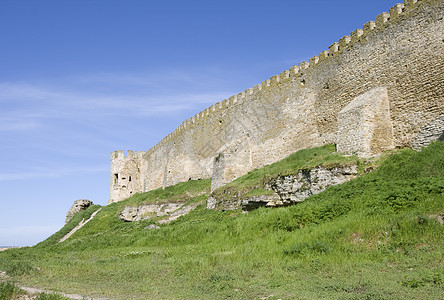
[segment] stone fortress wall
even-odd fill
[[[418,148],[434,139],[442,139],[444,128],[440,128],[444,113],[444,24],[443,20],[444,0],[405,0],[404,4],[397,4],[387,13],[382,13],[359,29],[344,37],[317,56],[236,95],[217,103],[185,121],[175,130],[146,152],[128,152],[127,157],[122,150],[111,154],[111,196],[110,203],[122,200],[137,192],[143,192],[193,179],[212,178],[212,190],[254,169],[278,161],[299,150],[329,143],[336,143],[338,151],[347,154],[356,154],[363,157],[370,156],[395,147],[414,146]]]

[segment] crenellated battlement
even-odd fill
[[[142,191],[142,181],[141,171],[146,163],[145,157],[144,156],[146,152],[142,151],[135,151],[129,150],[125,153],[124,149],[111,152],[111,175],[110,182],[111,190],[109,203],[116,202],[129,197],[138,192]]]
[[[384,30],[390,24],[398,21],[404,15],[417,7],[422,0],[405,0],[404,4],[398,3],[390,9],[390,13],[384,12],[378,15],[374,21],[370,21],[364,24],[362,29],[359,28],[347,35],[330,45],[327,50],[322,51],[319,55],[311,57],[308,61],[304,61],[297,65],[292,66],[289,70],[284,70],[281,74],[272,76],[272,77],[255,86],[214,104],[192,117],[186,120],[177,128],[173,132],[169,134],[150,150],[154,150],[167,143],[173,138],[178,136],[181,132],[199,124],[201,120],[215,113],[219,113],[223,110],[228,110],[236,105],[253,98],[255,94],[271,86],[271,85],[301,77],[306,73],[316,68],[319,64],[324,63],[333,57],[339,54],[357,43],[365,42],[365,37],[375,30]],[[299,85],[303,87],[303,83]]]
[[[405,0],[403,4],[397,4],[349,34],[330,44],[326,50],[281,72],[248,89],[239,92],[208,107],[182,122],[178,127],[145,153],[141,151],[115,151],[110,155],[114,166],[130,167],[140,173],[140,192],[188,180],[211,177],[214,155],[222,151],[228,151],[225,157],[227,179],[232,179],[254,168],[277,161],[299,149],[338,141],[338,122],[345,124],[342,132],[353,132],[354,127],[372,131],[373,121],[364,126],[345,110],[348,104],[362,96],[362,111],[369,102],[363,101],[372,95],[368,90],[387,88],[388,99],[380,110],[392,109],[392,115],[374,116],[374,120],[390,120],[378,126],[388,132],[387,122],[393,122],[393,145],[400,147],[409,145],[421,127],[444,111],[442,96],[442,69],[438,69],[444,60],[441,40],[443,3],[439,0]],[[361,140],[363,144],[374,143],[370,138]],[[380,100],[377,93],[375,102]],[[346,135],[341,140],[348,140]]]
[[[123,160],[138,159],[142,159],[144,155],[147,152],[143,151],[139,151],[127,150],[127,151],[126,155],[124,150],[119,150],[111,152],[111,160],[117,160],[115,159]]]

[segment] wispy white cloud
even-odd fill
[[[54,127],[58,120],[70,121],[89,120],[94,120],[96,124],[107,123],[110,118],[163,116],[182,114],[188,116],[231,95],[223,91],[205,92],[187,89],[183,90],[180,85],[188,83],[193,80],[193,75],[183,75],[177,86],[170,86],[170,92],[160,91],[156,86],[160,86],[169,79],[177,76],[177,74],[169,75],[157,79],[126,75],[106,75],[87,76],[81,84],[63,80],[58,84],[19,82],[0,82],[0,132],[23,132],[42,127]],[[105,86],[100,88],[95,87],[95,80],[103,80]],[[135,85],[139,86],[135,90],[130,89]]]
[[[109,166],[94,166],[92,167],[66,168],[56,169],[43,169],[28,171],[17,173],[0,173],[0,181],[8,181],[25,180],[32,179],[49,178],[53,178],[62,177],[67,175],[78,174],[94,173],[99,172],[109,172]]]
[[[0,101],[10,101],[19,99],[21,100],[30,101],[34,100],[52,98],[58,95],[47,89],[40,87],[40,86],[22,82],[0,82]]]
[[[180,86],[182,90],[189,90],[190,87],[209,87],[213,89],[225,81],[229,76],[225,70],[219,66],[210,66],[212,67],[203,68],[193,71],[187,70],[187,71],[175,69],[171,70],[164,70],[159,72],[143,73],[138,74],[121,72],[119,73],[98,73],[69,77],[68,80],[75,84],[83,84],[129,86],[133,88],[136,87],[159,90],[163,87]]]
[[[0,116],[8,114],[10,123],[27,123],[22,121],[26,115],[35,119],[57,117],[69,118],[81,115],[107,116],[112,115],[141,115],[150,116],[160,113],[172,113],[185,110],[192,110],[203,104],[210,104],[221,100],[229,94],[218,91],[209,93],[193,92],[182,93],[174,90],[167,94],[154,95],[148,91],[130,92],[126,94],[115,93],[113,90],[105,91],[87,90],[80,87],[62,86],[55,87],[25,83],[2,82],[0,86],[0,102],[3,108],[0,112]],[[9,125],[12,130],[15,126]]]
[[[24,119],[22,118],[0,118],[0,131],[20,131],[33,129],[39,126],[39,125],[36,121]]]

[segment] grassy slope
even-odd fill
[[[189,182],[168,190],[166,195],[159,191],[153,191],[151,196],[142,194],[126,201],[107,206],[91,221],[64,243],[57,244],[58,236],[52,237],[33,248],[13,249],[0,253],[0,270],[5,270],[18,281],[51,289],[77,293],[88,291],[96,295],[113,296],[117,298],[193,298],[212,299],[216,298],[325,299],[440,299],[444,290],[443,258],[444,228],[432,215],[444,214],[444,142],[433,144],[419,153],[406,149],[388,158],[376,171],[339,186],[332,187],[296,206],[274,209],[259,209],[244,215],[239,211],[222,212],[206,210],[203,206],[159,230],[143,230],[151,221],[125,223],[118,220],[117,215],[124,205],[136,204],[142,201],[162,201],[184,195],[189,198],[207,191],[208,182]],[[193,189],[193,193],[186,194],[187,189]],[[91,214],[93,209],[83,214]]]

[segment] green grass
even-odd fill
[[[82,244],[82,236],[92,237],[114,235],[114,231],[118,230],[123,232],[142,229],[153,222],[158,218],[127,224],[118,219],[118,214],[122,211],[125,206],[137,206],[145,203],[186,202],[191,203],[206,199],[210,188],[210,180],[205,180],[195,180],[182,183],[162,189],[162,188],[144,193],[138,193],[124,201],[113,203],[102,208],[99,214],[92,220],[81,230],[75,233],[73,237],[62,243],[60,246],[64,246],[73,242],[77,244]],[[88,219],[93,212],[97,210],[100,206],[96,205],[88,208],[87,210],[74,215],[73,219],[58,232],[46,240],[36,245],[39,247],[49,247],[51,248],[58,247],[57,242],[77,225],[83,218]],[[114,244],[113,240],[101,240],[101,246],[106,247]]]
[[[166,187],[165,189],[160,188],[155,190],[144,193],[138,193],[127,200],[127,205],[132,203],[136,205],[142,203],[182,202],[187,201],[193,197],[203,194],[208,193],[210,188],[211,183],[211,179],[204,179],[200,180],[191,180],[187,182],[179,183],[173,186]]]
[[[272,209],[262,208],[249,212],[207,210],[204,205],[158,230],[144,230],[153,220],[128,223],[118,220],[117,215],[125,205],[135,205],[144,201],[162,201],[184,195],[191,201],[198,201],[206,197],[208,186],[200,182],[186,182],[163,195],[160,189],[145,198],[135,198],[103,207],[96,217],[65,242],[59,244],[54,236],[32,248],[12,249],[0,253],[0,270],[4,270],[18,282],[61,292],[78,293],[91,295],[123,299],[228,299],[441,299],[444,291],[443,251],[444,247],[444,227],[435,216],[444,214],[444,142],[437,142],[420,152],[404,149],[386,158],[375,171],[341,185],[335,186],[294,206]],[[307,165],[307,157],[302,155],[292,166]],[[277,172],[266,171],[267,175],[290,172],[291,168]],[[312,167],[320,163],[310,159]],[[187,194],[187,185],[195,191]],[[338,163],[335,157],[328,163]],[[260,175],[251,177],[257,182]],[[250,183],[244,178],[245,187]]]

